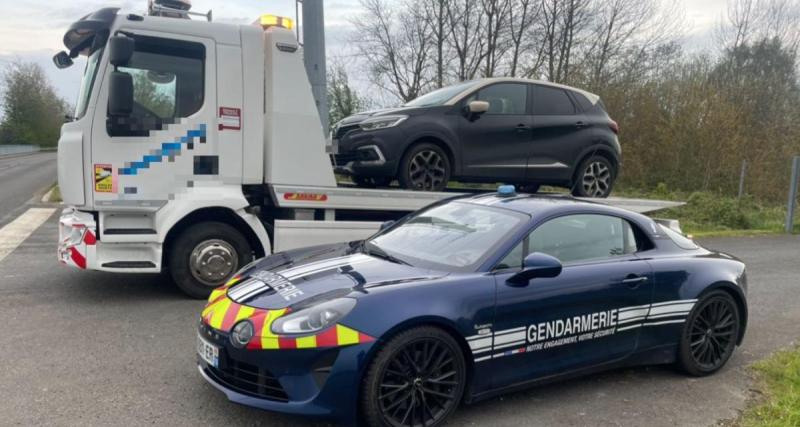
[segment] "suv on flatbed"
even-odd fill
[[[451,179],[466,182],[506,182],[525,187],[526,191],[536,191],[541,184],[569,187],[574,195],[586,197],[608,197],[617,175],[620,159],[617,123],[610,118],[598,96],[576,88],[541,81],[512,78],[487,78],[460,83],[433,91],[400,107],[357,113],[338,122],[332,128],[332,146],[336,171],[350,175],[359,186],[384,186],[397,179],[403,188],[433,191],[443,190]]]

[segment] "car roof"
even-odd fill
[[[483,78],[475,80],[476,85],[471,86],[453,97],[445,105],[450,105],[454,104],[477,89],[491,84],[504,82],[513,83],[521,83],[536,84],[570,90],[582,94],[590,101],[592,105],[596,104],[600,100],[599,96],[590,92],[577,88],[556,83],[541,80],[510,77],[493,77],[489,78]]]
[[[512,195],[501,195],[497,193],[485,193],[456,199],[459,201],[479,205],[497,207],[512,210],[530,215],[535,218],[548,217],[555,214],[578,213],[582,212],[591,213],[602,213],[611,214],[637,220],[637,222],[643,222],[648,217],[634,212],[596,202],[578,199],[568,195],[560,194],[532,194],[516,193]]]

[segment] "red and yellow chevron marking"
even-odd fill
[[[254,324],[255,330],[254,337],[246,348],[253,350],[308,349],[334,347],[373,342],[375,338],[343,325],[337,324],[314,335],[299,337],[287,337],[275,335],[271,329],[271,325],[276,319],[289,313],[291,309],[264,310],[235,303],[226,296],[227,287],[235,283],[230,282],[224,286],[213,291],[220,292],[217,296],[212,295],[201,315],[202,321],[212,328],[228,333],[236,323],[244,319],[248,319]]]

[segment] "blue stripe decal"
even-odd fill
[[[144,155],[141,161],[137,161],[129,162],[127,167],[119,168],[118,175],[138,175],[139,169],[149,169],[150,163],[161,163],[165,157],[175,156],[180,154],[183,145],[193,142],[195,138],[202,138],[206,137],[207,124],[199,124],[197,129],[188,130],[186,135],[176,138],[175,142],[165,142],[161,144],[161,150],[155,150],[154,154],[148,155]]]

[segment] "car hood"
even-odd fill
[[[446,273],[391,262],[353,249],[353,244],[340,244],[275,254],[268,257],[243,272],[236,283],[227,289],[228,298],[237,303],[261,309],[277,309],[289,307],[300,308],[355,293],[367,293],[370,287],[392,284],[399,284],[434,279],[446,275]]]
[[[379,109],[356,113],[341,120],[338,124],[338,126],[345,126],[359,123],[371,117],[395,114],[413,114],[419,111],[420,107],[405,107],[401,106],[399,107],[395,107]]]

